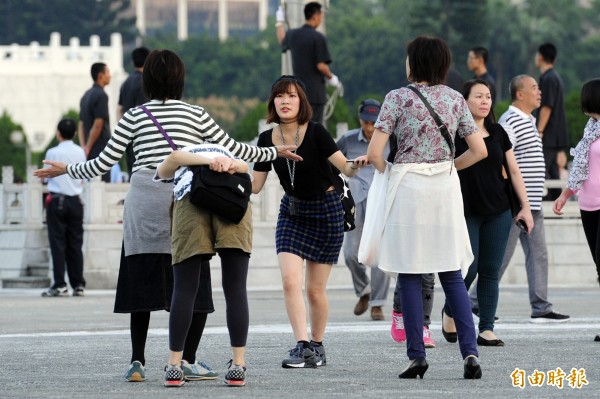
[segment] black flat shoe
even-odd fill
[[[482,371],[479,363],[477,357],[473,356],[468,356],[464,362],[464,379],[480,379],[482,376]]]
[[[399,374],[399,378],[404,379],[414,379],[418,376],[422,379],[425,373],[428,368],[428,364],[425,358],[419,358],[411,361],[407,367]]]
[[[457,332],[446,332],[444,329],[443,324],[444,316],[445,314],[443,308],[441,313],[442,317],[442,333],[447,342],[454,343],[456,343],[458,339],[457,336]]]
[[[488,340],[478,335],[477,340],[477,344],[480,346],[505,346],[505,342],[500,339],[496,339]]]
[[[594,340],[596,342],[600,342],[600,333],[598,336],[597,334]]]

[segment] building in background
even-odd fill
[[[271,1],[267,0],[132,0],[132,10],[135,14],[137,27],[141,37],[167,33],[176,33],[178,40],[185,40],[190,36],[207,34],[205,35],[216,36],[221,40],[225,40],[232,34],[239,36],[246,36],[265,29]]]

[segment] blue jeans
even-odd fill
[[[477,276],[479,280],[477,287],[477,297],[479,305],[479,333],[487,330],[494,331],[494,319],[498,303],[499,291],[499,274],[507,244],[512,222],[511,210],[506,211],[496,215],[466,217],[467,226],[471,245],[474,256],[474,260],[470,267],[464,281],[467,291]],[[445,304],[445,313],[452,318],[452,313]]]
[[[355,224],[356,229],[345,233],[345,237],[343,247],[345,262],[351,274],[356,295],[359,297],[370,293],[370,299],[369,304],[371,307],[376,306],[384,306],[387,302],[390,280],[389,275],[381,270],[377,267],[370,268],[370,280],[367,274],[367,267],[358,261],[358,252],[364,224],[367,200],[356,204]]]
[[[526,265],[525,263],[529,290],[529,297],[531,308],[531,315],[536,316],[543,315],[553,311],[552,304],[547,300],[548,284],[548,261],[547,248],[545,238],[543,210],[533,210],[532,213],[535,225],[530,235],[523,232],[513,223],[511,226],[509,237],[500,272],[499,277],[501,279],[514,253],[517,242],[520,240],[525,255]],[[471,295],[471,301],[474,307],[478,307],[476,299],[475,301]]]
[[[438,276],[449,304],[454,316],[460,349],[463,359],[470,355],[478,356],[475,330],[468,295],[460,270],[445,272],[439,272]],[[403,316],[407,339],[407,354],[410,360],[426,357],[423,334],[422,274],[398,274],[400,284],[403,307]]]

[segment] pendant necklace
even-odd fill
[[[286,158],[286,162],[290,179],[291,185],[291,189],[292,193],[288,194],[289,206],[289,215],[296,215],[297,211],[295,205],[295,199],[293,195],[294,189],[295,171],[295,167],[296,163]],[[297,149],[299,140],[299,133],[300,125],[298,125],[295,136],[295,143]],[[279,129],[281,136],[282,144],[285,145],[284,135],[280,124]]]

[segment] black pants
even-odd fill
[[[65,264],[68,275],[70,284],[72,288],[85,287],[86,283],[83,274],[83,256],[82,252],[83,234],[83,206],[78,196],[68,196],[51,193],[52,198],[47,208],[47,217],[48,235],[50,246],[53,265],[53,273],[54,279],[53,288],[66,287],[65,276]]]
[[[588,211],[580,210],[581,218],[584,231],[587,240],[597,271],[598,277],[600,283],[600,210],[592,211]]]
[[[312,120],[318,123],[323,124],[324,120],[323,121],[324,116],[324,112],[325,104],[321,104],[311,103],[311,105],[313,112]]]

